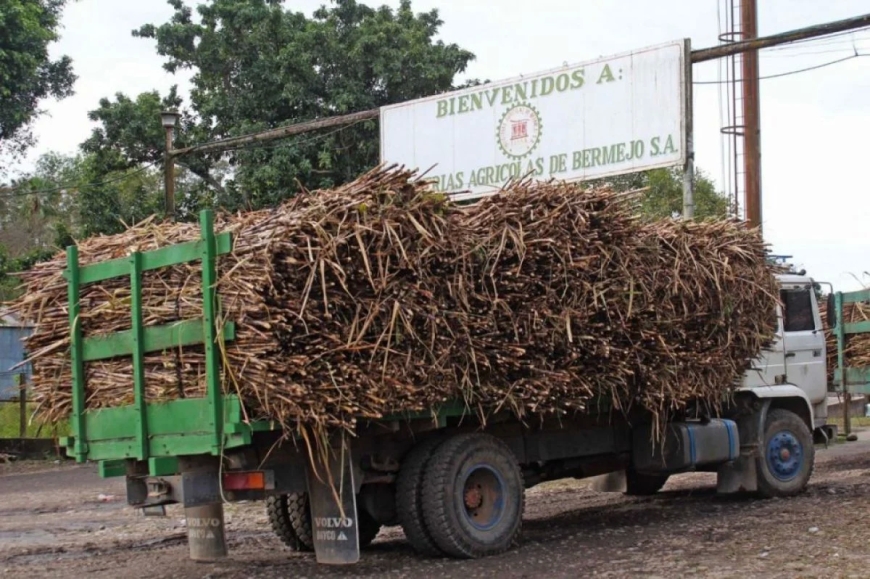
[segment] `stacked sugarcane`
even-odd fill
[[[221,345],[224,389],[243,398],[249,418],[272,418],[288,426],[353,427],[358,420],[460,399],[481,416],[500,409],[525,417],[563,411],[584,412],[593,401],[624,412],[643,411],[660,421],[695,400],[715,409],[774,335],[776,286],[760,236],[737,222],[645,222],[635,217],[632,198],[604,189],[584,190],[576,184],[517,182],[496,195],[469,206],[458,206],[404,170],[377,170],[335,190],[304,192],[275,210],[219,216],[216,229],[233,233],[233,252],[218,259],[221,319],[236,322],[236,339]],[[48,420],[67,418],[71,404],[67,304],[63,254],[23,274],[26,291],[14,309],[38,325],[26,344],[34,363],[34,391]],[[202,299],[198,264],[147,272],[142,283],[146,326],[201,316]],[[205,386],[202,348],[189,347],[146,355],[146,377],[149,401],[202,396]],[[198,226],[147,221],[115,236],[90,238],[79,243],[80,261],[85,264],[198,238]],[[86,337],[129,329],[129,281],[120,279],[83,287],[80,313]],[[121,358],[86,364],[88,409],[132,403],[131,361]]]

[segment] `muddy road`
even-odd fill
[[[218,565],[188,561],[182,508],[170,507],[165,518],[146,517],[125,505],[122,479],[100,480],[94,467],[27,463],[0,466],[0,574],[4,577],[174,578],[321,577],[551,577],[830,577],[870,578],[870,440],[818,451],[816,472],[806,493],[793,499],[753,500],[715,497],[715,475],[699,474],[675,476],[658,496],[640,499],[595,492],[583,481],[562,481],[528,490],[522,544],[502,557],[471,561],[417,559],[398,528],[384,529],[357,566],[333,569],[316,565],[313,555],[289,552],[271,533],[261,503],[227,506],[230,558]]]

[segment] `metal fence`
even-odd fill
[[[31,381],[32,371],[30,364],[19,366],[26,357],[23,341],[32,331],[31,327],[22,323],[4,309],[0,309],[0,439],[48,437],[52,436],[30,419],[35,407],[28,399],[28,385]]]
[[[28,336],[32,331],[30,327],[18,324],[11,316],[5,315],[0,310],[0,400],[16,400],[21,396],[19,391],[23,379],[24,383],[30,382],[31,368],[29,364],[22,367],[16,368],[25,358],[25,352],[22,339]]]

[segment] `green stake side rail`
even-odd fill
[[[847,353],[848,341],[851,336],[858,334],[870,333],[870,321],[866,321],[851,323],[844,323],[844,307],[853,304],[870,302],[870,289],[851,292],[836,292],[833,296],[833,300],[829,301],[829,307],[833,305],[834,314],[833,319],[834,323],[833,330],[837,340],[837,363],[834,373],[834,383],[841,392],[849,392],[855,394],[870,394],[870,367],[850,367]]]
[[[226,450],[251,444],[254,432],[279,429],[279,423],[264,421],[245,422],[241,400],[235,395],[225,395],[221,385],[220,344],[235,339],[235,326],[231,321],[218,328],[219,298],[216,291],[217,257],[232,252],[232,240],[229,233],[215,235],[213,213],[207,210],[200,213],[201,240],[167,246],[153,251],[132,253],[129,257],[79,266],[77,246],[67,248],[67,268],[64,274],[68,284],[69,322],[71,335],[72,397],[71,435],[59,441],[78,462],[99,461],[100,474],[105,477],[125,475],[127,460],[147,462],[150,476],[164,476],[178,473],[177,457],[192,455],[220,455]],[[142,274],[147,271],[201,260],[202,273],[203,317],[157,326],[144,326],[142,306]],[[205,345],[207,396],[156,403],[146,401],[144,358],[146,353],[198,344]],[[126,276],[131,280],[131,330],[88,338],[82,335],[80,316],[80,293],[83,285]],[[86,411],[86,362],[132,355],[134,404]],[[449,403],[429,412],[403,414],[386,420],[431,418],[442,426],[448,416],[465,415],[468,411],[464,404]]]
[[[69,455],[79,461],[100,460],[100,472],[105,476],[123,474],[123,460],[147,461],[151,475],[171,474],[177,470],[175,456],[207,454],[218,455],[225,449],[250,444],[253,431],[274,428],[272,423],[243,423],[242,405],[237,396],[223,396],[220,377],[220,343],[234,340],[235,328],[231,321],[218,328],[219,299],[215,287],[217,279],[216,257],[231,252],[233,242],[229,233],[215,235],[213,213],[205,210],[200,214],[201,240],[168,246],[153,251],[132,253],[129,257],[79,266],[77,247],[67,248],[67,268],[64,274],[67,281],[71,339],[72,397],[71,436],[61,440]],[[146,271],[196,261],[202,262],[203,317],[157,326],[144,326],[142,306],[142,276]],[[181,399],[162,403],[149,403],[146,399],[144,357],[146,353],[203,343],[205,349],[207,394],[204,398]],[[82,336],[80,316],[80,293],[83,285],[129,275],[131,295],[131,330],[89,338]],[[134,400],[132,405],[86,411],[86,383],[85,362],[132,355]]]

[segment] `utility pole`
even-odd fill
[[[171,154],[173,138],[173,131],[180,115],[177,111],[165,111],[160,113],[161,123],[165,130],[164,174],[165,198],[165,214],[167,219],[173,220],[175,215],[175,192],[174,155]]]
[[[757,48],[744,53],[742,60],[742,77],[744,132],[744,183],[746,220],[751,227],[762,228],[760,120],[759,72]],[[756,0],[741,0],[741,31],[744,42],[757,39],[757,9]]]

